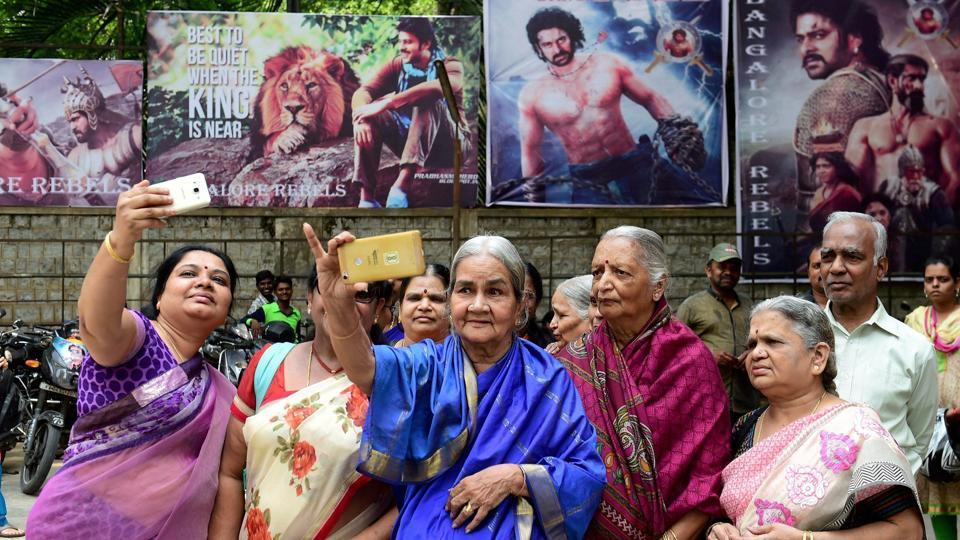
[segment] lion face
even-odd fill
[[[265,80],[257,97],[255,122],[258,138],[264,138],[263,155],[271,153],[276,140],[286,132],[303,134],[296,146],[308,141],[320,141],[337,137],[344,125],[345,118],[349,118],[348,101],[359,84],[354,73],[342,58],[325,51],[318,51],[302,46],[287,49],[276,56],[268,59],[264,66]]]
[[[272,103],[264,103],[265,114],[268,106],[273,111],[273,115],[264,114],[266,120],[271,119],[263,125],[263,134],[268,135],[285,130],[293,124],[299,124],[309,132],[318,134],[321,140],[335,136],[341,129],[344,98],[342,90],[329,74],[322,71],[310,64],[300,64],[286,71],[273,81],[274,89]]]

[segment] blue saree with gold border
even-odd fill
[[[463,526],[456,530],[444,508],[449,490],[466,477],[498,464],[518,464],[524,469],[530,498],[507,497],[468,538],[526,538],[549,539],[582,538],[599,502],[607,474],[596,450],[596,433],[587,418],[577,390],[562,365],[542,349],[522,339],[515,339],[506,356],[478,377],[455,335],[439,344],[428,340],[403,349],[375,345],[376,371],[360,451],[359,471],[403,488],[399,516],[394,529],[394,538],[429,538],[433,540],[468,537]]]

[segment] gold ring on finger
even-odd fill
[[[472,513],[473,512],[473,508],[471,503],[468,502],[464,509],[468,514]]]

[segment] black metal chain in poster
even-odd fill
[[[888,231],[890,270],[896,275],[918,274],[930,254],[958,254],[957,223],[960,181],[960,138],[957,131],[960,73],[960,2],[953,0],[738,0],[735,13],[739,179],[738,217],[744,245],[745,271],[759,277],[783,277],[803,269],[810,251],[817,246],[830,213],[841,211],[865,212],[875,217]]]
[[[491,0],[485,3],[488,87],[488,204],[563,206],[686,206],[723,205],[726,188],[726,139],[723,90],[725,45],[722,29],[727,2],[723,0]]]

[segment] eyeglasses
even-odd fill
[[[361,304],[368,304],[374,302],[377,298],[373,293],[367,290],[361,290],[354,293],[354,302]],[[318,294],[323,295],[319,289],[319,283],[315,288]]]
[[[365,290],[359,290],[354,295],[354,302],[362,304],[368,304],[373,302],[376,298],[374,294],[369,291]]]

